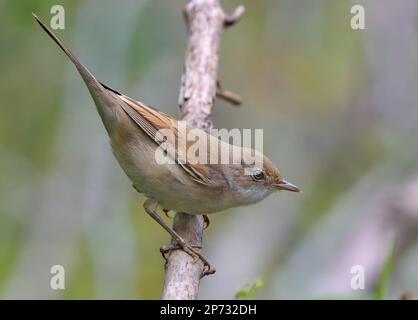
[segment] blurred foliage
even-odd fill
[[[390,283],[392,273],[394,268],[396,252],[396,243],[394,243],[391,247],[389,251],[385,261],[380,275],[377,284],[377,286],[374,293],[374,298],[378,300],[381,300],[385,298],[387,293],[388,287]]]
[[[262,278],[258,278],[252,283],[247,283],[241,288],[236,292],[235,297],[237,299],[254,299],[256,295],[258,289],[260,289],[264,287],[264,281]]]

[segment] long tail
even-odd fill
[[[90,72],[78,59],[64,44],[52,31],[48,29],[48,28],[42,21],[42,20],[33,13],[32,14],[36,20],[39,24],[44,30],[54,41],[64,52],[74,64],[78,70],[85,81],[91,83],[95,83],[99,84],[97,80],[95,78]]]
[[[89,91],[95,102],[99,112],[103,119],[104,114],[107,109],[111,109],[114,105],[114,99],[112,98],[112,94],[108,91],[107,87],[103,86],[92,74],[78,59],[64,44],[36,15],[33,12],[32,14],[39,24],[44,30],[64,52],[74,64],[84,81],[89,90]]]
[[[79,61],[75,55],[70,51],[58,37],[50,30],[48,28],[36,14],[32,13],[32,14],[36,20],[39,24],[44,30],[54,41],[65,53],[70,59],[78,68],[79,64],[81,67],[85,68]]]

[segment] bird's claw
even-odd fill
[[[210,220],[208,216],[206,215],[202,215],[204,220],[205,226],[204,224],[204,229],[207,229],[208,228],[210,224]]]
[[[172,210],[168,209],[162,209],[163,213],[164,211],[165,216],[171,219],[172,218],[169,214],[169,212]]]
[[[208,261],[206,260],[204,256],[194,249],[201,249],[201,246],[192,246],[185,243],[186,244],[169,244],[163,245],[160,247],[160,251],[162,254],[163,258],[167,261],[167,259],[166,254],[174,250],[178,250],[180,249],[187,253],[187,254],[193,258],[193,263],[195,263],[200,260],[201,260],[204,266],[203,271],[201,277],[202,278],[207,275],[213,274],[217,271],[213,268],[212,268]]]

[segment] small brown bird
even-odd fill
[[[66,54],[73,63],[82,77],[94,101],[100,116],[110,138],[112,150],[120,165],[132,182],[136,190],[148,197],[144,204],[145,211],[173,236],[179,247],[192,256],[200,258],[206,267],[206,274],[214,272],[205,258],[196,250],[182,239],[156,212],[158,205],[165,209],[191,214],[214,213],[230,208],[258,202],[276,190],[284,190],[299,192],[299,188],[284,179],[275,165],[264,155],[252,149],[231,145],[201,130],[188,126],[182,131],[180,122],[146,105],[120,93],[97,80],[57,36],[53,34],[37,16],[33,14],[38,23]],[[194,155],[190,156],[188,152],[191,146],[186,137],[193,130],[206,143],[216,143],[219,152],[215,155],[208,151],[207,157],[212,161],[200,163]],[[237,151],[244,159],[252,157],[255,161],[249,164],[244,161],[224,164],[217,160],[223,151],[230,155]],[[160,163],[156,155],[164,144],[163,155],[169,154],[175,160],[171,163]],[[178,147],[181,140],[186,141],[184,150]],[[162,130],[173,133],[161,137]],[[261,163],[259,167],[254,166],[254,163]]]

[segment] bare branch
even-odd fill
[[[224,22],[224,26],[227,27],[231,26],[238,22],[241,18],[245,12],[245,7],[242,5],[241,5],[237,7],[231,15],[227,15],[225,18]]]
[[[221,35],[225,25],[230,25],[237,21],[242,14],[243,9],[236,10],[232,16],[228,17],[224,12],[218,0],[190,0],[183,10],[188,30],[188,39],[185,60],[184,70],[181,81],[179,104],[182,119],[192,126],[208,131],[212,128],[212,108],[217,89],[216,81],[217,77],[219,44]],[[199,261],[195,262],[190,256],[181,250],[171,252],[167,260],[162,299],[196,299],[200,280],[203,270],[203,264]],[[191,215],[183,213],[176,213],[173,223],[174,228],[189,244],[202,248],[204,221],[202,215]]]

